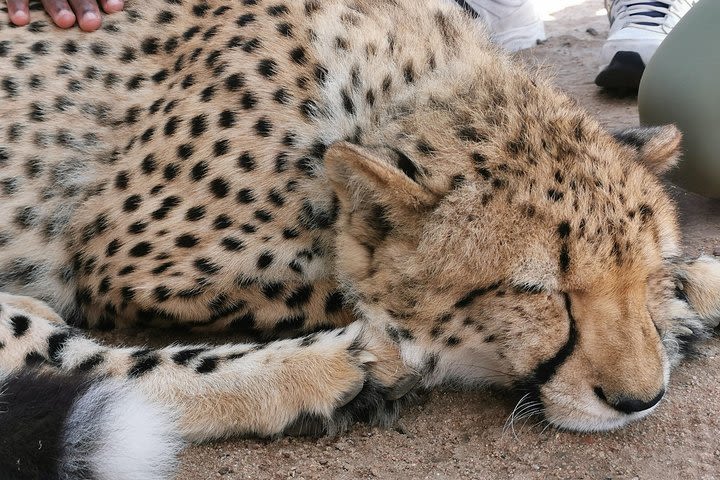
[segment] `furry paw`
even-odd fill
[[[415,396],[413,392],[407,392],[401,397],[396,397],[398,391],[393,387],[389,388],[379,384],[376,380],[369,378],[355,396],[350,401],[336,409],[330,417],[323,417],[311,414],[303,414],[287,428],[283,434],[293,436],[308,436],[317,437],[327,435],[333,436],[346,431],[355,423],[365,423],[376,426],[389,427],[396,421],[403,405],[407,403],[411,403]],[[410,384],[406,382],[402,388],[405,389]],[[413,381],[411,386],[415,386],[418,381]]]
[[[709,328],[717,328],[720,323],[720,261],[707,256],[703,256],[684,265],[681,272],[679,291],[685,297],[692,308]]]

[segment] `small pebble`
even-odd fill
[[[713,251],[713,255],[716,256],[720,257],[720,247],[716,247]]]
[[[599,33],[595,28],[591,27],[590,27],[586,29],[586,33],[587,33],[592,36],[594,36],[594,37],[599,35]]]

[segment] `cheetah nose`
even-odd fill
[[[624,395],[619,396],[615,399],[609,400],[601,387],[595,387],[594,389],[595,395],[616,410],[626,414],[630,414],[647,410],[653,407],[661,400],[665,393],[665,389],[663,387],[655,397],[648,401]]]

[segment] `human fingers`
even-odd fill
[[[121,11],[124,7],[124,0],[99,0],[104,12],[109,13],[115,13]]]
[[[42,0],[42,3],[45,9],[51,17],[54,23],[61,28],[67,28],[72,27],[75,23],[76,18],[66,0]]]
[[[96,30],[99,28],[102,22],[101,16],[97,0],[69,0],[69,2],[76,15],[81,30],[89,32]]]
[[[9,16],[11,23],[16,25],[21,26],[25,25],[29,23],[29,18],[28,0],[7,0],[7,4]]]

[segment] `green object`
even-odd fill
[[[683,155],[680,165],[669,175],[672,181],[689,190],[713,198],[720,199],[720,29],[720,0],[701,0],[680,21],[656,51],[645,71],[640,85],[638,100],[641,125],[654,125],[675,124],[683,133]]]

